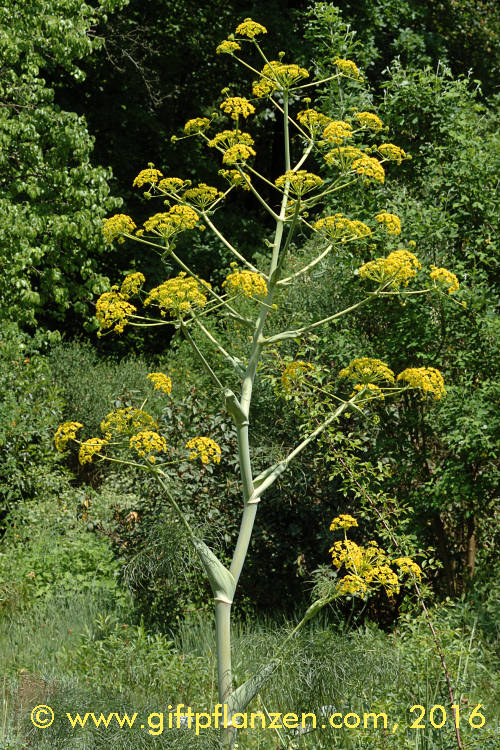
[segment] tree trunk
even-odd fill
[[[447,593],[450,596],[454,596],[455,592],[455,581],[453,567],[448,548],[446,531],[445,530],[441,516],[437,512],[432,518],[432,526],[441,560],[443,564],[443,570]]]
[[[477,548],[475,516],[472,513],[467,520],[467,569],[469,582],[473,579],[475,571],[475,561]]]

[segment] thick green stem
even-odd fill
[[[216,636],[218,659],[218,681],[219,697],[221,702],[225,702],[231,693],[232,687],[231,662],[230,641],[230,622],[231,604],[224,602],[218,601],[215,603],[216,623]]]
[[[249,502],[254,490],[249,439],[249,415],[254,381],[263,344],[263,330],[272,304],[280,269],[280,252],[282,244],[290,184],[286,183],[279,216],[275,216],[277,220],[268,280],[268,292],[259,312],[255,325],[249,359],[243,380],[239,403],[233,393],[226,392],[226,402],[236,425],[238,440],[238,448],[244,507],[239,533],[229,571],[233,578],[235,588],[239,579],[248,550],[257,510],[257,503]],[[216,602],[217,642],[217,651],[219,682],[219,699],[222,704],[232,692],[231,673],[230,617],[231,607],[230,602]],[[290,170],[290,149],[288,125],[288,96],[285,91],[284,105],[285,163],[286,171]],[[231,727],[222,730],[222,743],[224,750],[232,750],[235,740],[235,730]]]
[[[233,556],[230,569],[236,583],[240,577],[250,541],[257,510],[257,504],[248,502],[253,493],[253,483],[249,439],[249,414],[254,380],[259,359],[262,349],[263,331],[269,310],[272,304],[277,281],[275,272],[278,266],[284,227],[286,207],[288,202],[289,185],[286,184],[282,200],[280,214],[277,222],[269,271],[269,282],[268,293],[257,318],[248,365],[242,385],[240,404],[243,416],[235,420],[237,429],[240,467],[243,491],[244,509],[237,542]],[[288,124],[288,96],[285,91],[284,100],[285,167],[290,170],[290,158]]]
[[[226,703],[232,691],[231,643],[230,627],[231,609],[231,604],[226,602],[216,601],[215,606],[216,632],[217,665],[218,673],[218,691],[219,701],[222,705]],[[231,715],[228,710],[228,722],[229,726],[221,728],[221,742],[223,750],[232,750],[235,740],[236,732],[230,724]]]
[[[248,423],[237,427],[240,468],[243,491],[243,497],[245,505],[244,509],[238,538],[230,568],[230,570],[237,584],[243,567],[251,537],[257,509],[257,504],[248,504],[248,500],[252,496],[253,488],[251,461],[249,445],[248,427]]]

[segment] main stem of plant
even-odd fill
[[[289,189],[287,184],[284,191],[279,218],[276,227],[268,278],[268,292],[256,321],[248,364],[242,383],[239,404],[241,411],[233,412],[237,433],[239,460],[244,508],[238,537],[230,568],[236,586],[242,571],[250,542],[259,500],[251,500],[254,491],[249,438],[249,416],[254,380],[262,348],[263,332],[267,317],[272,305],[278,279],[276,272],[278,265],[283,237]],[[231,644],[231,602],[216,601],[216,644],[217,652],[219,701],[224,705],[232,691]],[[290,145],[288,125],[288,93],[284,93],[284,108],[285,171],[290,170]],[[235,744],[236,732],[229,721],[230,726],[222,728],[221,733],[222,746],[224,750],[232,750]],[[289,231],[293,233],[293,225]]]

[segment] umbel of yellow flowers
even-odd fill
[[[382,548],[374,541],[369,541],[367,545],[361,546],[347,538],[346,531],[350,528],[358,526],[357,522],[351,515],[345,514],[333,519],[329,529],[333,531],[344,530],[344,539],[334,543],[330,550],[333,565],[336,569],[345,571],[343,577],[339,579],[336,585],[337,595],[348,595],[364,598],[371,592],[383,589],[389,598],[400,592],[402,577],[410,584],[416,580],[421,582],[422,572],[418,564],[408,557],[399,557],[392,560]],[[393,567],[398,567],[398,572],[394,571]]]

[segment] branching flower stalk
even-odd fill
[[[65,450],[70,441],[80,445],[80,461],[107,460],[140,467],[155,476],[193,544],[209,581],[214,597],[219,702],[227,707],[228,724],[221,731],[221,748],[231,750],[237,740],[231,717],[245,709],[280,663],[280,653],[238,688],[233,685],[231,662],[231,613],[234,596],[245,563],[260,501],[291,462],[349,409],[361,411],[373,399],[394,397],[412,387],[439,398],[445,393],[440,373],[432,368],[412,368],[397,376],[380,360],[365,358],[354,361],[339,374],[352,381],[354,389],[349,396],[328,395],[329,390],[319,389],[316,396],[325,398],[322,420],[285,457],[255,477],[250,442],[252,396],[263,352],[278,342],[299,339],[318,328],[347,315],[387,293],[401,294],[422,268],[412,252],[403,249],[364,264],[358,270],[360,285],[371,284],[358,301],[304,326],[292,320],[289,330],[275,330],[276,302],[298,278],[306,278],[309,271],[344,245],[372,239],[400,224],[398,217],[383,212],[369,224],[337,214],[312,223],[305,218],[327,197],[357,181],[367,185],[385,180],[383,163],[357,147],[344,143],[356,139],[372,141],[382,124],[374,113],[355,113],[351,123],[333,119],[313,109],[301,90],[324,81],[303,83],[310,73],[297,65],[267,59],[256,38],[268,33],[263,26],[247,18],[230,38],[219,45],[216,52],[233,55],[246,44],[254,45],[265,64],[260,72],[237,57],[259,79],[253,82],[254,100],[226,95],[219,108],[230,123],[211,139],[206,135],[218,117],[196,117],[185,124],[183,138],[199,137],[222,155],[221,177],[230,184],[224,190],[174,177],[166,177],[150,163],[133,181],[150,198],[160,198],[166,208],[151,216],[140,230],[124,213],[107,219],[103,230],[108,241],[136,240],[177,264],[181,272],[146,292],[143,288],[145,277],[140,273],[132,274],[97,300],[96,313],[101,335],[112,332],[121,333],[127,325],[174,325],[187,342],[211,379],[236,428],[243,509],[239,531],[229,567],[192,531],[182,507],[170,492],[166,442],[153,418],[142,409],[123,408],[107,414],[101,426],[104,437],[81,441],[76,435],[84,425],[71,421],[60,426],[55,437],[57,450]],[[275,224],[267,268],[261,269],[218,230],[213,215],[229,194],[238,189],[250,191]],[[235,263],[220,292],[202,278],[174,251],[178,234],[198,229],[203,224],[244,267],[241,272]],[[276,108],[283,121],[283,174],[273,182],[250,164],[255,154],[252,137],[240,127],[253,113],[260,98]],[[246,357],[232,352],[230,344],[220,342],[216,327],[211,328],[205,321],[214,316],[251,327],[252,334]],[[287,275],[287,261],[293,252],[295,232],[300,227],[315,233],[321,243],[316,257]],[[193,326],[230,366],[239,383],[238,396],[217,373],[191,333]],[[210,436],[195,436],[185,443],[191,460],[218,463],[222,455],[219,446]],[[334,170],[329,183],[303,167],[311,155],[322,158]],[[447,285],[449,293],[459,288],[455,276],[445,269],[434,269],[432,291],[444,293],[440,285]],[[295,361],[282,376],[285,391],[314,366]],[[281,197],[279,209],[270,205],[253,185],[252,176],[259,179]],[[359,71],[352,61],[337,60],[335,77],[359,78]],[[311,605],[290,638],[330,601],[321,598]],[[168,375],[156,373],[148,377],[169,397],[173,385]],[[406,155],[395,145],[385,144],[385,153],[399,163]],[[110,454],[119,446],[136,452],[133,462]],[[238,302],[244,297],[256,307],[254,319]],[[289,108],[301,98],[306,109],[291,117]],[[349,593],[355,584],[349,578],[335,596]],[[138,303],[149,309],[147,317],[136,314]],[[302,151],[294,155],[297,141]]]

